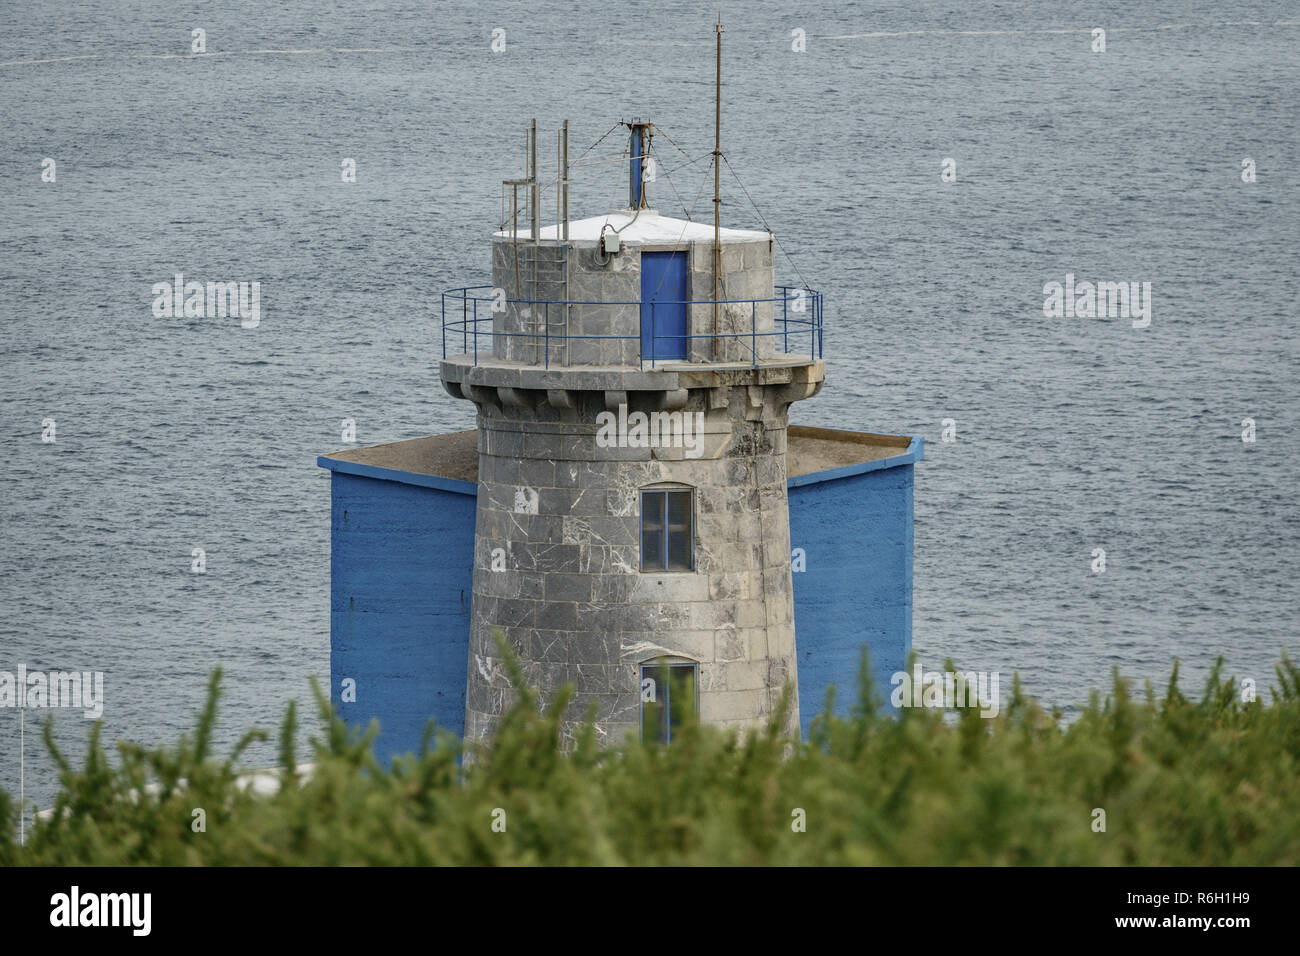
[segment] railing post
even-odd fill
[[[473,336],[474,365],[477,366],[477,297],[475,297],[474,302]]]
[[[468,287],[461,290],[462,300],[462,334],[463,338],[462,345],[463,353],[468,351],[468,330],[467,298],[469,290]]]
[[[446,359],[446,318],[445,314],[446,308],[446,292],[444,291],[441,296],[441,311],[442,333],[442,358]]]
[[[816,305],[815,298],[807,308],[807,312],[808,316],[807,320],[810,331],[815,328],[816,322]],[[809,355],[810,359],[815,357],[815,343],[810,339],[810,351]],[[800,333],[796,329],[796,336]]]
[[[820,310],[815,300],[812,316],[812,321],[810,325],[810,357],[815,358],[819,357],[820,350],[818,338],[818,329],[820,322]]]
[[[545,363],[544,367],[549,370],[549,301],[544,303],[544,314],[545,356]]]
[[[651,307],[651,330],[650,351],[651,353],[652,371],[655,367],[657,352],[656,328],[655,319],[655,303],[652,298]]]
[[[789,294],[789,287],[782,287],[783,291],[782,302],[783,300],[783,351],[787,354],[789,353],[788,336],[788,316]]]
[[[751,347],[753,367],[758,367],[756,345],[756,300],[751,300]]]

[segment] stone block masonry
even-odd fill
[[[542,244],[498,238],[493,242],[492,287],[505,290],[505,310],[492,314],[492,352],[498,359],[555,366],[637,366],[640,362],[641,247],[628,246],[603,262],[594,248]],[[680,249],[688,258],[689,335],[688,359],[693,362],[752,363],[756,351],[759,360],[772,358],[779,350],[773,334],[784,330],[782,303],[774,303],[774,272],[771,241],[726,243],[723,250],[724,273],[720,281],[718,306],[717,351],[713,346],[713,309],[712,242],[683,243]],[[479,319],[489,319],[490,303],[480,302]],[[479,340],[480,351],[488,350],[487,340]]]
[[[574,684],[575,696],[564,719],[563,732],[569,740],[589,708],[594,708],[599,738],[611,744],[640,728],[639,667],[665,657],[699,664],[699,718],[713,725],[760,728],[774,711],[786,683],[797,680],[785,458],[789,385],[779,384],[725,388],[725,402],[706,388],[687,389],[682,411],[704,415],[704,456],[692,459],[654,448],[603,448],[596,443],[597,415],[608,408],[605,391],[570,391],[567,406],[478,402],[479,468],[465,730],[467,738],[488,737],[513,699],[493,633],[501,631],[546,705],[564,683]],[[640,491],[659,485],[693,490],[694,571],[641,572]],[[630,410],[653,411],[660,403],[654,392],[625,393]],[[789,727],[797,731],[797,692]]]

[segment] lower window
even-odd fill
[[[663,662],[641,666],[641,713],[643,742],[671,743],[674,733],[695,720],[697,703],[697,664]]]

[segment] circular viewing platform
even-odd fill
[[[688,371],[701,368],[782,368],[819,362],[823,357],[823,294],[805,287],[778,286],[771,297],[712,299],[653,298],[636,300],[511,298],[502,287],[481,284],[442,292],[442,356],[475,366],[562,368],[580,367],[611,371],[628,369]]]

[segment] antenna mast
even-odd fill
[[[712,311],[713,325],[712,353],[715,360],[718,353],[718,307],[719,283],[721,268],[720,222],[720,105],[722,30],[719,11],[716,27],[715,130],[715,148],[713,158],[715,175],[714,206],[713,286],[713,307]]]
[[[647,164],[653,162],[650,156],[650,142],[654,129],[653,124],[636,119],[622,123],[630,129],[629,148],[629,208],[634,211],[648,208],[648,201],[646,183]]]

